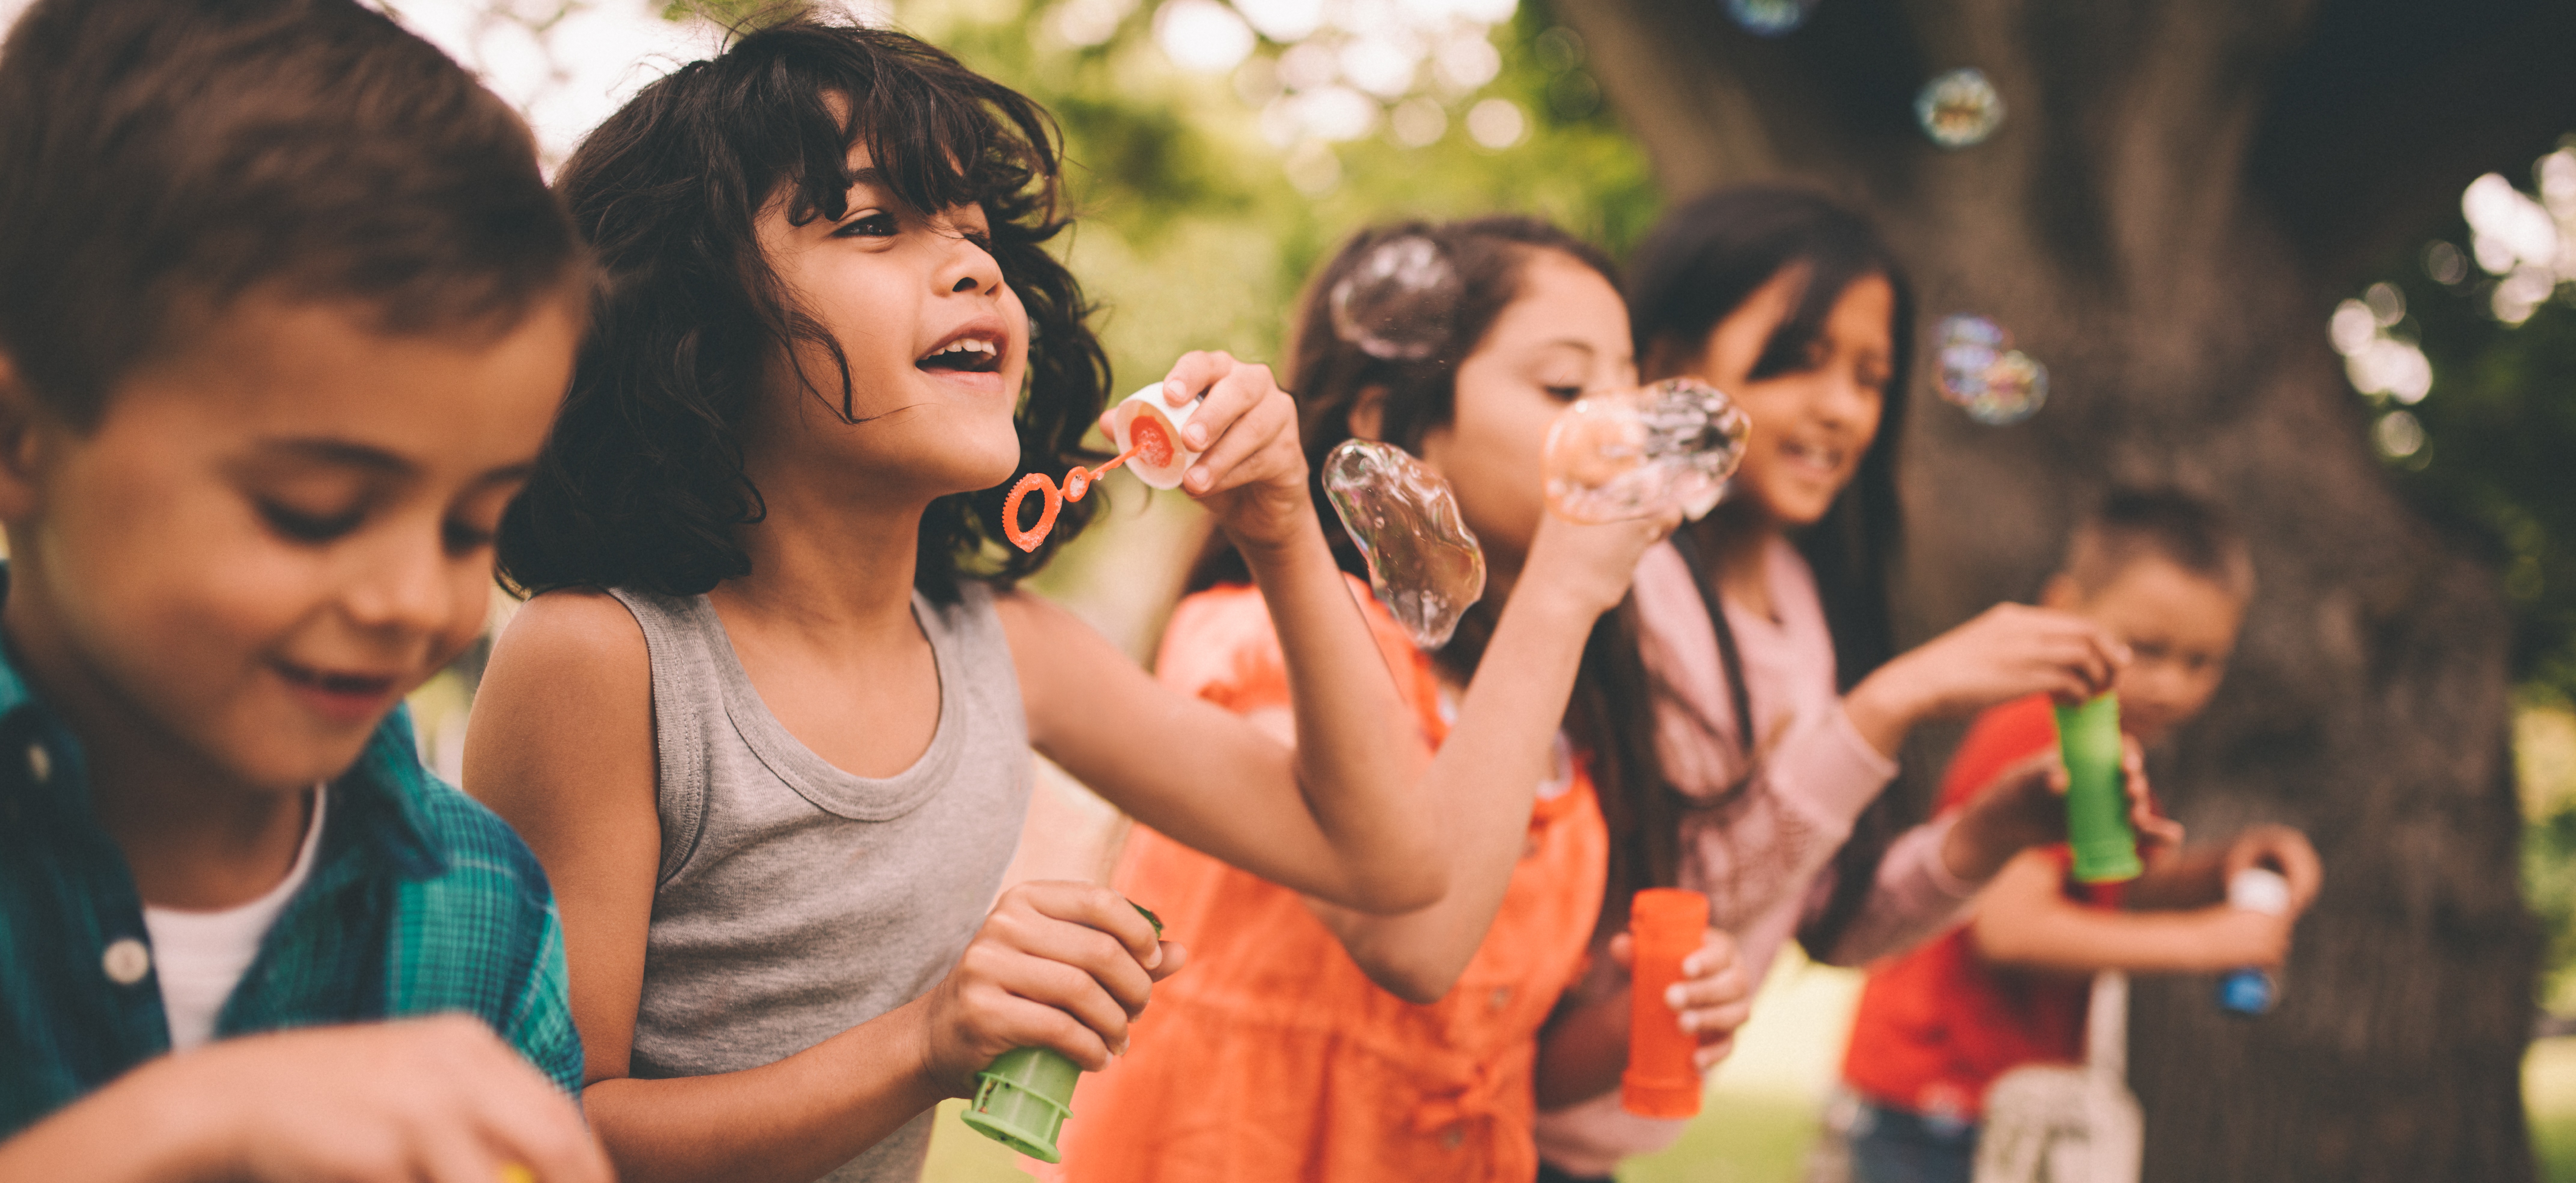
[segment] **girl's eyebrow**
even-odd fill
[[[371,445],[334,437],[318,436],[281,438],[262,441],[261,450],[281,457],[387,475],[407,476],[418,470],[414,463],[390,451]]]

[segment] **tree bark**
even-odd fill
[[[1804,30],[1768,41],[1735,29],[1716,0],[1561,0],[1557,15],[1586,39],[1594,72],[1678,199],[1727,183],[1789,179],[1816,185],[1872,213],[1909,261],[1927,320],[1958,310],[1993,316],[2051,370],[2049,405],[2025,425],[1981,428],[1914,379],[1914,432],[1903,453],[1908,555],[1897,606],[1901,632],[1918,641],[1994,602],[2033,594],[2079,514],[2110,483],[2175,484],[2229,506],[2255,547],[2260,584],[2235,664],[2215,704],[2156,765],[2163,799],[2204,840],[2268,819],[2307,829],[2327,861],[2325,894],[2300,927],[2281,1009],[2254,1023],[2219,1018],[2205,978],[2140,983],[2133,1008],[2132,1077],[2148,1112],[2148,1180],[2526,1180],[2534,1172],[2518,1086],[2540,944],[2518,888],[2518,819],[2508,750],[2507,615],[2494,577],[2399,500],[2365,442],[2365,419],[2325,338],[2326,312],[2377,261],[2436,228],[2478,171],[2522,169],[2576,120],[2570,5],[2518,2],[2168,0],[2164,3],[1824,0]],[[1960,65],[1983,69],[2008,107],[2001,129],[1983,145],[1944,152],[1914,127],[1911,100],[1925,79]]]

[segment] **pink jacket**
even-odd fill
[[[1710,895],[1713,924],[1734,934],[1750,974],[1757,983],[1804,919],[1821,910],[1835,885],[1830,862],[1862,810],[1884,789],[1898,768],[1853,729],[1837,693],[1834,651],[1811,572],[1794,547],[1775,541],[1764,564],[1776,621],[1725,604],[1741,652],[1755,733],[1753,774],[1736,804],[1690,823],[1684,837],[1683,885]],[[1668,775],[1685,793],[1711,798],[1743,776],[1746,754],[1713,627],[1681,554],[1666,544],[1650,550],[1638,567],[1633,590],[1642,619],[1644,662],[1666,693],[1657,705],[1658,753]],[[1875,886],[1829,960],[1851,966],[1899,951],[1948,927],[1980,886],[1950,875],[1939,854],[1951,821],[1945,818],[1917,827],[1898,838],[1878,867]],[[1540,1155],[1571,1174],[1609,1175],[1622,1157],[1660,1150],[1678,1137],[1684,1123],[1635,1117],[1621,1109],[1616,1092],[1538,1117]],[[1577,991],[1586,998],[1625,988],[1625,979],[1605,962]]]

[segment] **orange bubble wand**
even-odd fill
[[[1094,470],[1078,465],[1067,472],[1061,488],[1043,472],[1029,472],[1015,485],[1004,504],[1004,532],[1011,542],[1025,552],[1033,552],[1051,530],[1065,501],[1081,501],[1093,483],[1112,470],[1136,458],[1157,466],[1169,464],[1174,452],[1173,443],[1158,421],[1140,417],[1131,427],[1132,446]],[[1023,530],[1019,524],[1021,503],[1033,491],[1042,491],[1045,499],[1035,526]]]

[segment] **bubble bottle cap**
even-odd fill
[[[1698,1040],[1680,1027],[1679,1016],[1664,998],[1669,987],[1682,979],[1682,961],[1701,946],[1708,919],[1708,897],[1698,892],[1661,888],[1639,891],[1631,904],[1630,929],[1634,943],[1629,1064],[1622,1078],[1622,1108],[1641,1117],[1676,1119],[1698,1114],[1704,1084],[1693,1063]]]
[[[1166,402],[1160,382],[1124,397],[1111,411],[1110,431],[1117,451],[1123,453],[1133,449],[1138,454],[1126,467],[1149,487],[1168,490],[1179,487],[1184,475],[1201,454],[1186,449],[1181,432],[1202,403],[1197,399],[1174,408]]]
[[[1052,1048],[1022,1047],[1005,1053],[978,1075],[978,1088],[962,1119],[967,1126],[1023,1154],[1050,1164],[1062,1161],[1057,1141],[1063,1122],[1070,1116],[1069,1104],[1080,1075],[1079,1066]],[[1164,929],[1153,912],[1130,902],[1152,925],[1158,938]]]

